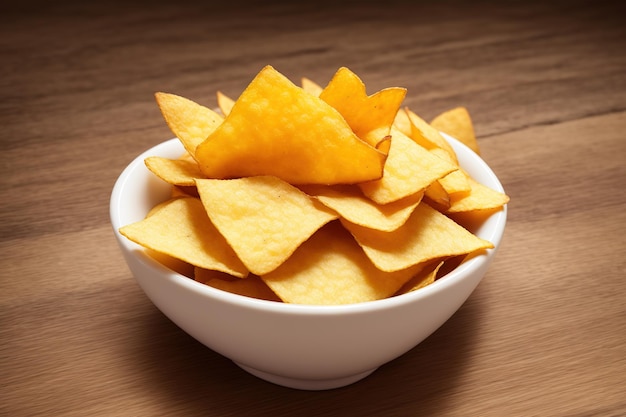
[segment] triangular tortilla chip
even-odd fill
[[[180,186],[195,186],[195,179],[205,177],[199,168],[197,163],[183,159],[178,159],[174,160],[162,157],[151,156],[145,159],[144,162],[148,169],[164,181],[170,184]]]
[[[303,192],[280,179],[268,175],[229,180],[217,180],[203,179],[196,182],[199,194],[209,217],[249,270],[258,275],[266,274],[276,268],[288,258],[302,242],[306,240],[322,226],[337,217],[336,213],[309,197]]]
[[[439,182],[451,199],[453,195],[465,195],[470,192],[471,188],[467,175],[459,168],[451,172],[439,180]]]
[[[379,204],[364,196],[358,187],[349,185],[345,186],[331,186],[317,185],[302,187],[303,191],[319,200],[325,205],[334,210],[342,217],[353,223],[378,230],[391,231],[396,229],[404,223],[421,200],[423,194],[419,193],[388,204]]]
[[[459,197],[451,196],[450,201],[450,207],[445,211],[448,213],[458,213],[479,210],[490,210],[499,208],[508,203],[509,197],[505,194],[490,188],[474,180],[468,175],[467,177],[471,188],[470,192]]]
[[[380,204],[387,204],[393,202],[422,191],[432,183],[458,168],[455,165],[439,158],[431,153],[398,130],[393,128],[391,132],[392,136],[391,145],[382,178],[374,181],[361,183],[359,186],[365,195]]]
[[[221,271],[240,277],[246,276],[248,271],[222,236],[213,225],[207,216],[201,201],[195,198],[178,198],[162,206],[148,217],[138,222],[122,227],[120,233],[137,244],[184,261],[194,266]]]
[[[261,277],[272,290],[284,301],[290,303],[317,305],[331,305],[355,303],[382,299],[392,295],[420,269],[416,267],[390,273],[379,270],[372,264],[352,237],[338,222],[332,222],[321,229],[308,240],[282,265],[274,271]]]
[[[442,149],[446,152],[446,156],[441,156],[445,159],[458,165],[458,160],[455,151],[439,131],[431,126],[415,113],[408,109],[404,109],[410,121],[411,132],[410,137],[425,148],[429,150],[436,148]]]
[[[382,232],[355,225],[342,220],[343,224],[353,235],[375,265],[383,271],[397,271],[431,260],[468,253],[493,247],[493,244],[474,235],[441,213],[422,202],[416,208],[411,216],[404,225],[392,232]]]
[[[154,95],[167,124],[176,137],[179,138],[185,148],[191,155],[195,157],[195,151],[198,145],[202,142],[222,123],[223,119],[220,115],[208,108],[196,103],[189,99],[168,93],[159,92]]]
[[[389,135],[391,126],[406,95],[406,89],[397,87],[383,89],[370,96],[367,95],[365,85],[360,78],[346,67],[342,67],[335,74],[329,83],[320,94],[320,98],[339,111],[356,134],[371,145],[377,147],[385,137]]]
[[[473,123],[468,111],[465,107],[457,107],[440,114],[431,121],[430,125],[434,128],[447,134],[457,139],[478,154],[480,154],[480,150],[476,138],[474,130]]]
[[[354,183],[381,178],[385,155],[356,136],[339,112],[319,98],[308,93],[296,86],[270,66],[266,66],[255,78],[236,101],[231,111],[224,121],[196,150],[196,158],[207,177],[221,179],[263,175],[276,176],[292,184],[321,183],[325,184]]]

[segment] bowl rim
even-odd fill
[[[121,196],[137,170],[146,170],[144,159],[150,156],[157,156],[177,146],[183,153],[184,149],[178,138],[172,138],[149,148],[134,158],[123,170],[117,179],[111,193],[109,207],[110,221],[116,238],[123,251],[134,257],[153,273],[161,275],[166,279],[175,282],[190,291],[202,294],[203,296],[243,308],[262,310],[279,314],[314,315],[360,314],[360,313],[397,308],[445,290],[466,275],[470,275],[488,263],[495,254],[504,233],[508,209],[507,205],[490,215],[489,219],[495,217],[495,224],[490,235],[482,237],[494,243],[494,248],[486,250],[461,264],[445,275],[431,284],[415,291],[382,299],[357,303],[337,305],[312,305],[283,303],[249,297],[228,292],[203,284],[170,269],[148,255],[141,246],[127,239],[118,232],[123,225],[120,218],[123,207]],[[477,168],[490,177],[491,187],[503,193],[504,189],[495,173],[482,158],[461,142],[445,133],[441,132],[456,152],[461,154],[461,159],[470,158]]]

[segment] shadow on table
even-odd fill
[[[452,318],[422,343],[399,358],[381,367],[370,376],[350,386],[328,391],[300,391],[271,384],[246,373],[228,359],[203,346],[181,330],[156,309],[144,316],[146,332],[141,335],[147,339],[137,341],[140,369],[155,395],[163,405],[164,414],[175,412],[181,415],[238,415],[253,413],[257,416],[305,415],[387,415],[395,410],[418,412],[422,415],[434,415],[440,410],[461,376],[475,344],[475,336],[479,326],[481,305],[478,297],[472,297]]]

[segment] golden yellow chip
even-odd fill
[[[468,111],[465,107],[457,107],[440,114],[431,121],[430,125],[434,128],[447,134],[457,139],[478,154],[480,154],[479,147],[476,138],[472,121]]]
[[[471,190],[471,186],[468,179],[467,175],[460,169],[456,169],[450,173],[439,180],[439,182],[448,195],[452,198],[452,195],[464,195],[468,194]]]
[[[472,190],[468,193],[458,197],[451,196],[450,206],[447,210],[448,213],[456,213],[479,210],[488,210],[500,208],[509,202],[509,197],[505,194],[490,188],[479,183],[467,175]]]
[[[408,115],[406,110],[401,110],[397,112],[395,117],[393,126],[404,134],[410,137],[412,132],[411,127],[411,123]]]
[[[242,261],[251,272],[258,275],[266,274],[276,268],[288,258],[302,242],[306,240],[322,226],[337,217],[336,213],[308,196],[303,192],[278,178],[269,176],[260,176],[229,180],[219,180],[203,179],[197,181],[197,188],[209,218],[225,238]]]
[[[411,138],[437,156],[444,160],[453,164],[458,168],[458,160],[453,148],[441,134],[416,114],[406,108],[405,112],[409,120],[411,131]],[[447,194],[466,193],[470,191],[470,186],[463,172],[455,170],[439,180],[439,182]]]
[[[391,273],[381,271],[372,264],[352,237],[338,222],[332,222],[321,229],[299,247],[293,255],[282,265],[272,272],[261,277],[272,290],[285,302],[290,303],[320,305],[333,305],[355,303],[382,299],[392,295],[418,271],[417,267]]]
[[[398,292],[398,294],[402,294],[418,290],[431,284],[435,281],[437,274],[440,269],[444,264],[444,261],[437,261],[433,262],[426,266],[410,279]]]
[[[420,117],[409,109],[404,109],[410,121],[411,132],[410,137],[425,148],[431,150],[434,148],[439,148],[445,151],[446,155],[439,155],[441,157],[458,165],[458,161],[454,149],[440,133],[439,131],[431,126]]]
[[[448,209],[450,205],[450,198],[448,194],[439,181],[435,181],[425,190],[424,195],[425,200],[427,200],[429,204],[435,208],[440,211],[444,211]]]
[[[301,88],[296,86],[270,66],[266,66],[254,79],[243,92],[222,124],[203,142],[197,147],[195,156],[207,177],[221,179],[265,175],[273,175],[293,184],[321,183],[325,184],[352,183],[381,178],[385,155],[358,138],[344,119],[336,110],[319,98],[307,93]]]
[[[393,127],[391,145],[382,178],[374,181],[361,183],[359,186],[365,195],[379,204],[386,204],[397,201],[424,190],[434,181],[457,169],[455,165],[434,155],[398,130]]]
[[[366,87],[359,77],[347,68],[342,67],[335,74],[329,83],[320,94],[320,98],[338,110],[356,134],[371,145],[377,147],[390,132],[390,128],[406,94],[406,88],[390,88],[384,89],[370,96],[366,92]]]
[[[222,93],[222,92],[218,91],[217,94],[217,100],[218,106],[220,109],[223,115],[226,116],[230,113],[235,102],[234,100]]]
[[[209,286],[231,293],[249,297],[271,301],[282,301],[258,276],[251,274],[244,279],[237,278],[225,273],[213,270],[208,270],[200,268],[195,268],[194,275],[194,279]]]
[[[137,244],[184,261],[192,265],[208,269],[213,269],[241,277],[247,276],[248,271],[222,236],[212,224],[208,217],[200,200],[193,198],[179,198],[172,201],[141,221],[122,227],[120,233]]]
[[[302,187],[303,191],[319,200],[325,205],[337,212],[340,216],[353,223],[378,230],[391,231],[396,229],[404,223],[421,200],[422,193],[416,194],[389,204],[379,204],[364,196],[358,187],[352,185],[332,186],[317,185]]]
[[[195,157],[195,151],[198,145],[203,141],[222,123],[223,119],[220,115],[208,108],[198,104],[186,98],[167,93],[160,92],[155,94],[157,103],[164,117],[167,124],[176,137],[180,139],[184,147],[191,155]]]
[[[494,247],[491,243],[474,235],[441,213],[422,202],[416,208],[411,216],[404,225],[392,232],[382,232],[352,224],[342,219],[342,223],[354,236],[372,262],[383,271],[397,271],[431,260],[468,253]]]
[[[305,77],[301,78],[301,83],[303,90],[315,96],[319,97],[323,89],[321,86],[309,79]]]
[[[205,177],[199,168],[197,163],[182,159],[173,160],[168,158],[152,156],[145,159],[145,164],[150,171],[169,184],[181,186],[195,186],[195,179]]]

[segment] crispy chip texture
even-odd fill
[[[509,202],[509,197],[505,194],[485,186],[468,176],[468,179],[471,189],[469,193],[456,197],[455,196],[451,197],[450,207],[446,211],[449,213],[456,213],[479,210],[488,210],[500,208]]]
[[[370,96],[366,95],[366,86],[359,77],[347,68],[342,67],[335,74],[329,83],[320,94],[320,98],[338,110],[356,134],[371,145],[377,147],[389,134],[391,126],[406,94],[406,88],[388,88],[380,91]]]
[[[441,213],[424,203],[420,203],[411,216],[403,226],[391,232],[382,232],[355,225],[342,220],[343,224],[354,236],[372,262],[383,271],[394,271],[401,270],[420,263],[444,257],[470,253],[475,251],[494,247],[491,243],[474,235]]]
[[[438,180],[439,182],[448,195],[450,196],[454,194],[468,194],[471,190],[471,186],[468,177],[461,169],[457,169]]]
[[[302,242],[306,240],[323,225],[336,218],[336,214],[298,189],[278,178],[269,176],[259,176],[229,180],[219,180],[203,179],[197,181],[197,189],[209,217],[250,271],[258,275],[266,274],[276,268],[288,258]]]
[[[471,190],[465,174],[459,170],[457,157],[452,147],[439,131],[430,125],[415,113],[405,108],[405,116],[401,117],[396,117],[396,122],[405,130],[410,129],[410,136],[414,141],[427,149],[434,155],[445,161],[455,165],[457,169],[450,172],[445,176],[438,180],[439,184],[448,195],[458,193],[467,193]]]
[[[410,137],[421,145],[430,150],[435,149],[441,149],[445,151],[445,154],[440,154],[439,156],[458,165],[458,161],[453,148],[438,131],[416,114],[408,109],[404,109],[407,115],[410,123],[411,132]]]
[[[185,159],[180,159],[174,160],[166,158],[153,156],[145,159],[145,163],[149,170],[153,172],[158,177],[170,184],[180,186],[195,186],[195,178],[204,178],[203,174],[196,163]]]
[[[359,186],[365,195],[379,204],[386,204],[396,201],[425,190],[430,184],[457,169],[455,165],[437,157],[396,129],[392,129],[392,141],[382,178],[374,181],[361,183]]]
[[[222,117],[212,110],[196,103],[189,99],[168,93],[159,92],[154,95],[158,105],[164,117],[167,124],[176,137],[178,137],[187,151],[193,156],[198,145],[206,139],[222,122]]]
[[[391,273],[382,271],[373,265],[347,231],[337,222],[332,222],[321,229],[308,240],[282,265],[274,271],[262,277],[268,286],[285,302],[301,304],[326,305],[346,304],[377,300],[391,296],[418,271],[417,267]]]
[[[450,197],[439,181],[434,181],[436,182],[431,183],[425,191],[424,194],[425,199],[428,200],[430,205],[434,207],[440,211],[446,211],[450,206]]]
[[[422,193],[416,194],[389,204],[379,204],[364,196],[357,186],[330,186],[318,185],[304,187],[303,190],[308,194],[314,196],[325,205],[334,210],[343,218],[353,223],[377,230],[392,231],[403,225],[422,198]]]
[[[320,183],[324,184],[353,183],[381,178],[385,155],[356,136],[339,112],[319,98],[308,93],[291,83],[288,79],[268,65],[258,74],[241,95],[224,121],[208,138],[197,147],[195,156],[207,177],[221,179],[265,175],[277,176],[292,184]]]
[[[155,211],[148,217],[138,222],[122,227],[119,232],[129,239],[143,246],[184,261],[195,266],[225,272],[235,276],[243,277],[247,275],[248,271],[222,236],[212,224],[209,219],[200,200],[195,198],[180,198],[172,200]]]
[[[442,113],[434,118],[430,123],[433,128],[448,134],[460,141],[478,154],[480,154],[480,150],[476,138],[472,120],[468,111],[465,107],[457,107]]]

